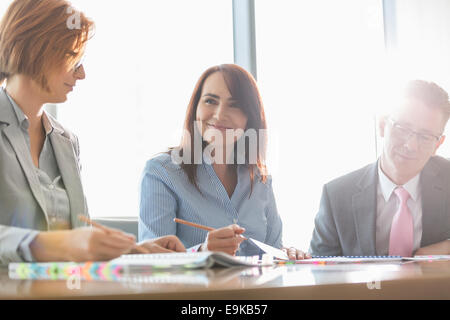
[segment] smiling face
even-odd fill
[[[446,136],[441,136],[444,130],[445,124],[443,112],[437,108],[430,107],[419,101],[410,99],[404,102],[402,106],[388,118],[383,118],[380,122],[380,135],[384,138],[383,149],[383,153],[381,157],[381,167],[384,173],[395,183],[401,185],[405,183],[421,172],[421,171],[428,161],[435,153],[444,140]]]
[[[248,118],[240,108],[237,101],[233,99],[227,86],[224,78],[222,72],[214,72],[205,80],[197,107],[196,116],[196,120],[202,123],[201,133],[204,139],[209,143],[213,143],[217,145],[231,144],[238,140],[240,136],[236,135],[233,141],[225,141],[226,135],[226,130],[235,130],[240,129],[245,130]],[[211,135],[205,135],[206,130],[217,130],[221,132],[224,140],[220,141],[212,141]]]

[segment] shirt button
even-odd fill
[[[50,184],[49,187],[50,190],[53,190],[54,189],[54,185],[52,184]]]

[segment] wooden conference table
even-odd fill
[[[80,281],[77,288],[69,288],[66,280],[14,280],[9,278],[7,268],[0,268],[0,299],[180,299],[184,300],[207,299],[228,299],[232,300],[247,299],[251,300],[262,299],[280,299],[284,300],[301,299],[450,299],[450,261],[423,261],[419,262],[405,262],[315,265],[311,264],[281,265],[271,267],[239,268],[219,268],[188,271],[162,271],[151,274],[135,274],[118,281]]]

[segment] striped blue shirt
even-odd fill
[[[251,183],[248,168],[242,165],[238,166],[237,174],[238,180],[235,190],[230,198],[212,166],[204,162],[197,167],[197,183],[201,193],[190,183],[186,175],[179,165],[173,163],[169,154],[162,154],[148,161],[142,175],[140,197],[139,240],[150,239],[167,235],[174,235],[178,236],[186,248],[200,245],[206,240],[207,231],[173,222],[174,217],[215,228],[220,228],[236,223],[246,229],[244,235],[278,248],[282,247],[282,223],[277,211],[272,186],[270,175],[265,183],[261,183],[259,175],[255,174],[253,189],[250,197]],[[251,241],[243,241],[237,255],[256,255],[262,253]]]

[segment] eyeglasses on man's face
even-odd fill
[[[409,140],[411,136],[415,135],[420,146],[426,148],[430,148],[434,146],[438,142],[442,135],[439,136],[427,133],[423,133],[415,131],[400,124],[393,119],[392,118],[388,118],[392,125],[392,132],[396,138],[400,139],[405,142]]]

